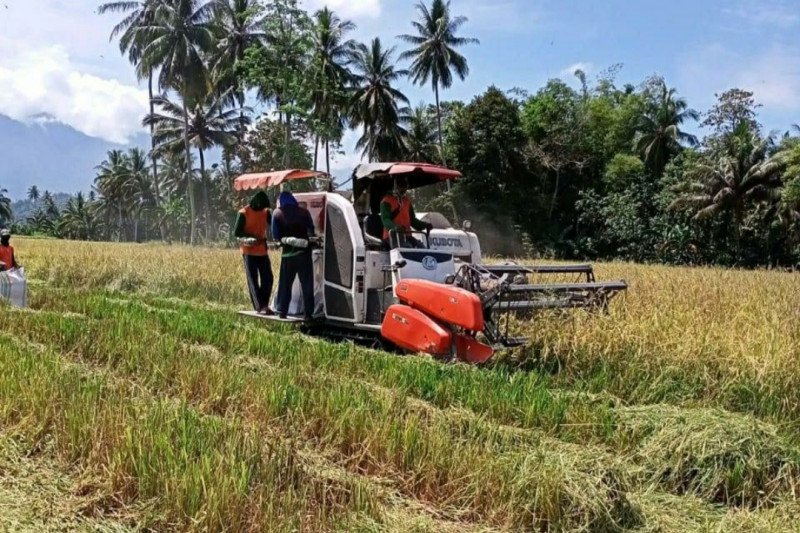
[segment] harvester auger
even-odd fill
[[[466,222],[461,229],[454,228],[440,213],[418,213],[419,217],[431,223],[433,231],[414,234],[415,239],[396,239],[393,247],[383,240],[383,226],[379,215],[381,199],[391,190],[396,177],[404,176],[410,190],[458,178],[462,175],[452,169],[421,163],[376,163],[359,165],[353,172],[353,196],[327,190],[295,194],[298,202],[309,210],[315,225],[317,247],[308,251],[312,258],[314,281],[315,320],[303,327],[311,334],[360,342],[378,342],[408,351],[473,363],[484,363],[499,349],[522,346],[527,340],[509,335],[511,315],[526,315],[548,309],[607,309],[610,299],[628,287],[624,281],[596,282],[591,265],[484,265],[478,237]],[[324,173],[302,170],[243,175],[235,180],[235,188],[240,191],[281,186],[292,180],[328,178]],[[288,312],[291,317],[304,316],[300,285],[295,283]],[[282,321],[276,317],[243,312],[247,315],[270,321]]]

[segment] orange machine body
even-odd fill
[[[483,330],[485,326],[483,311],[480,298],[475,294],[460,288],[424,280],[412,279],[400,281],[396,288],[396,297],[403,303],[422,312],[438,321],[457,326],[469,331],[478,332]]]
[[[381,329],[382,336],[399,347],[415,352],[421,352],[436,356],[444,356],[449,355],[452,344],[452,333],[423,312],[404,305],[393,305],[387,309]]]
[[[484,363],[492,357],[494,353],[494,349],[490,346],[482,343],[473,337],[460,334],[456,334],[454,338],[456,349],[456,354],[459,360],[469,363],[476,364]]]

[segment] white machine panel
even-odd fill
[[[366,295],[364,285],[366,255],[364,241],[361,228],[352,204],[340,195],[333,193],[325,194],[325,234],[323,262],[323,295],[325,303],[325,314],[327,318],[343,322],[362,323],[365,315]]]
[[[449,229],[435,229],[430,232],[429,246],[431,250],[449,253],[452,254],[462,261],[470,263],[476,263],[480,262],[481,256],[480,248],[477,237],[473,234],[461,230]]]
[[[455,275],[455,261],[452,254],[424,249],[408,249],[403,248],[391,250],[390,255],[391,265],[406,263],[403,267],[398,269],[394,275],[394,284],[404,279],[419,279],[442,283],[450,276]]]
[[[383,289],[391,282],[391,278],[385,275],[384,268],[389,265],[390,260],[388,252],[380,251],[368,251],[366,255],[366,289]]]

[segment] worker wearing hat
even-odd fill
[[[271,222],[271,213],[269,209],[269,198],[265,192],[260,191],[253,196],[248,205],[239,211],[235,224],[234,235],[239,241],[244,263],[247,282],[252,303],[255,311],[261,314],[268,315],[273,314],[268,307],[273,284],[273,273],[268,253],[267,238],[267,232]]]
[[[11,234],[9,230],[5,229],[0,230],[0,271],[11,270],[9,269],[19,268],[19,265],[16,260],[14,252],[14,248],[10,245]]]
[[[419,231],[429,231],[434,227],[429,223],[419,220],[415,215],[411,199],[407,196],[408,182],[404,176],[398,176],[395,180],[395,189],[393,194],[388,194],[381,200],[380,213],[384,228],[383,239],[385,244],[391,248],[393,244],[390,238],[392,232],[396,232],[399,245],[417,248],[422,247],[421,243],[411,235],[413,229]]]
[[[304,318],[307,322],[313,320],[315,308],[313,277],[313,262],[310,242],[310,238],[314,236],[315,230],[313,220],[308,210],[301,206],[290,192],[284,190],[279,197],[279,206],[276,210],[272,220],[272,236],[282,243],[282,253],[276,304],[276,309],[280,318],[285,319],[289,310],[292,294],[292,288],[295,278],[299,278],[303,299]]]

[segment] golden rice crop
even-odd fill
[[[514,325],[531,338],[531,346],[482,368],[440,364],[423,357],[403,357],[310,339],[280,327],[272,328],[238,318],[234,311],[248,303],[238,251],[161,245],[78,243],[19,239],[15,244],[31,280],[31,311],[0,310],[0,434],[31,450],[52,449],[59,461],[96,480],[109,514],[128,507],[137,524],[170,530],[218,530],[224,527],[253,530],[513,530],[580,531],[790,530],[798,511],[800,416],[800,278],[797,274],[647,266],[617,263],[597,265],[598,279],[625,278],[631,288],[614,302],[609,313],[542,314]]]
[[[601,379],[597,387],[633,402],[684,402],[714,405],[786,420],[800,420],[800,274],[768,271],[748,271],[610,263],[596,265],[598,279],[624,279],[631,285],[627,293],[612,302],[610,314],[570,313],[567,317],[542,315],[520,326],[533,345],[517,357],[541,362],[549,369],[555,360],[568,378]],[[85,243],[42,240],[19,240],[17,252],[33,277],[48,286],[145,292],[235,306],[247,306],[240,254],[233,250],[158,245]],[[277,269],[279,258],[273,257],[273,269]]]

